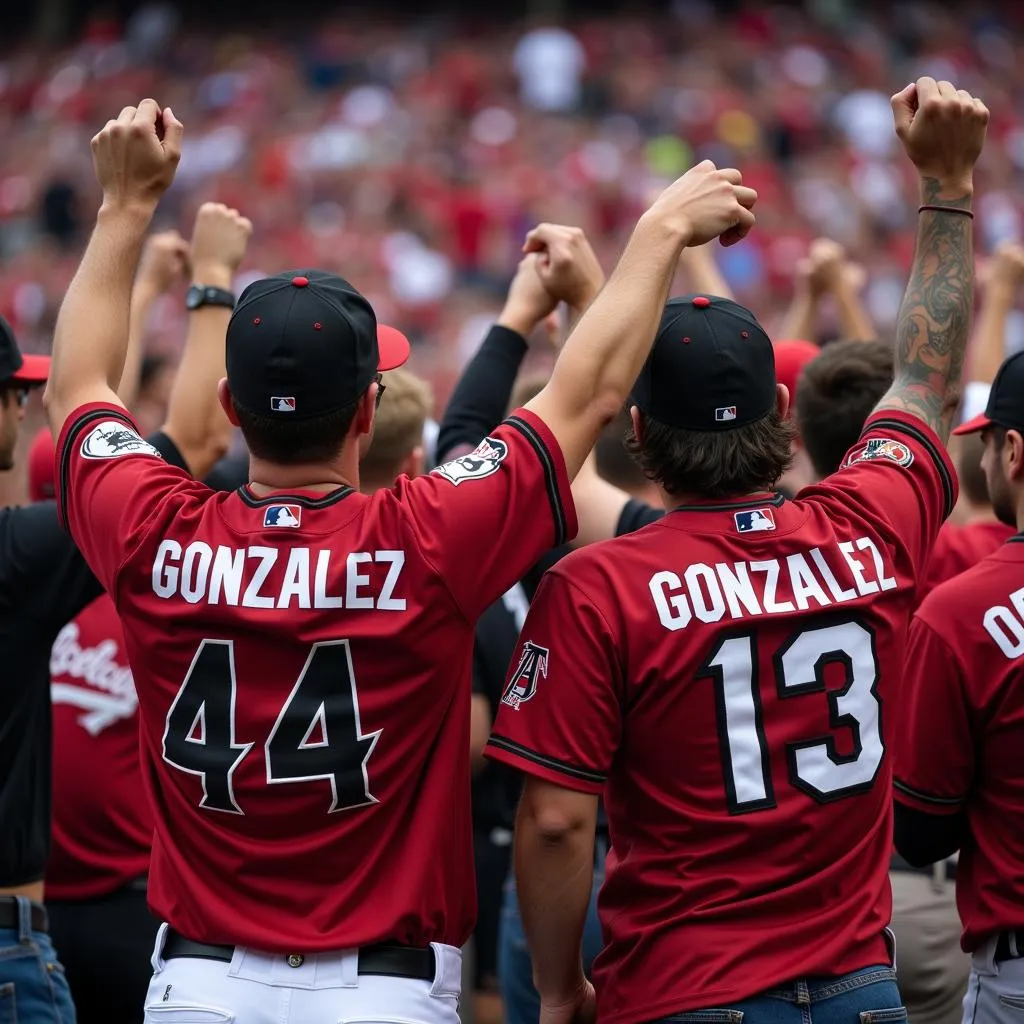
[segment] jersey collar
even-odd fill
[[[262,497],[255,495],[247,484],[239,488],[237,492],[244,503],[253,508],[258,508],[273,504],[279,504],[285,502],[299,505],[306,508],[317,509],[328,507],[339,502],[355,492],[354,488],[347,486],[342,486],[331,492],[319,494],[281,491]]]
[[[757,495],[750,495],[735,499],[709,499],[705,502],[693,502],[673,507],[668,513],[683,512],[707,512],[736,511],[761,507],[768,505],[775,507],[781,507],[786,500],[786,496],[780,491],[776,490]]]

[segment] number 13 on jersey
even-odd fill
[[[853,749],[851,754],[839,755],[834,735],[828,733],[785,745],[790,784],[821,803],[830,802],[870,790],[884,756],[878,692],[878,664],[872,632],[855,619],[800,631],[771,655],[777,695],[782,702],[808,695],[827,694],[832,730],[843,728],[852,731]],[[755,632],[727,636],[714,647],[697,677],[710,677],[715,685],[717,718],[727,802],[731,814],[745,813],[776,807],[769,748],[765,730],[758,669],[761,659]],[[826,691],[825,670],[828,664],[841,665],[846,681],[840,689]]]

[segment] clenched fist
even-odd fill
[[[145,99],[136,107],[124,107],[117,119],[110,121],[91,141],[95,173],[103,192],[103,206],[109,209],[134,208],[150,214],[173,179],[180,158],[183,128],[169,107],[162,110],[153,99]]]
[[[961,194],[971,191],[973,186],[973,169],[984,145],[990,113],[983,102],[965,90],[958,90],[948,81],[936,81],[929,77],[922,77],[891,98],[896,133],[909,157],[923,178],[930,179],[943,188],[953,190]]]
[[[523,249],[527,254],[537,253],[536,270],[546,290],[553,299],[565,302],[578,312],[590,303],[603,286],[604,274],[588,239],[582,230],[576,227],[542,223],[528,233]]]
[[[712,161],[706,160],[693,167],[663,191],[653,203],[645,216],[663,222],[673,230],[683,233],[689,246],[697,246],[718,238],[726,246],[736,243],[747,235],[756,221],[752,209],[757,199],[756,191],[743,185],[741,173],[735,169],[718,169]]]
[[[990,259],[985,262],[978,275],[979,282],[984,289],[1002,288],[1012,292],[1024,281],[1024,246],[1018,243],[1004,242],[998,246]]]
[[[185,277],[189,264],[189,245],[174,229],[150,236],[146,241],[141,258],[137,277],[139,282],[157,294],[164,294]]]
[[[245,255],[252,228],[250,220],[224,204],[208,202],[203,204],[198,211],[191,240],[191,261],[195,280],[201,283],[221,287],[228,287]]]

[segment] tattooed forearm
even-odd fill
[[[920,417],[944,439],[948,436],[952,416],[958,402],[959,386],[971,319],[973,296],[973,242],[972,221],[967,215],[951,212],[924,211],[920,214],[913,268],[898,318],[895,351],[895,377],[893,387],[880,404],[880,409],[898,409]],[[966,191],[953,196],[934,179],[923,179],[922,204],[971,210],[971,195]]]

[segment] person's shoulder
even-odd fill
[[[993,602],[1007,599],[1011,591],[1016,589],[1020,578],[1021,563],[1003,559],[1001,547],[968,568],[931,589],[917,609],[917,615],[928,624],[939,629],[948,629],[951,623],[957,623],[957,629],[969,629],[976,625],[974,611],[987,609]]]

